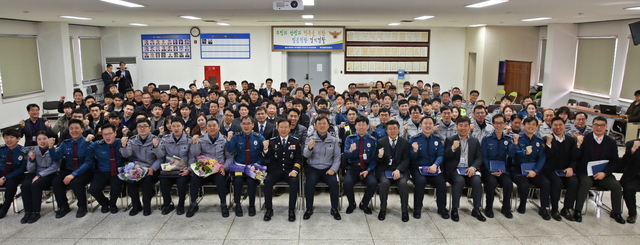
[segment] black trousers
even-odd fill
[[[164,205],[167,205],[173,202],[170,193],[173,183],[177,185],[178,195],[179,197],[178,206],[184,206],[187,190],[188,192],[188,185],[190,181],[190,176],[189,175],[185,176],[181,176],[175,177],[176,176],[167,177],[159,176],[160,182],[160,186]]]
[[[421,210],[423,206],[423,201],[425,193],[425,187],[427,183],[434,185],[436,189],[436,199],[438,211],[446,211],[446,185],[444,177],[441,173],[435,176],[425,176],[421,174],[419,170],[417,165],[411,165],[411,172],[412,178],[414,185],[414,212]]]
[[[5,186],[5,191],[4,195],[5,199],[0,209],[0,212],[5,213],[10,209],[11,205],[11,204],[14,200],[17,190],[18,186],[23,180],[25,177],[24,173],[10,178],[7,178],[3,186],[4,188]]]
[[[625,201],[626,204],[629,211],[629,215],[637,215],[636,204],[636,194],[640,189],[640,176],[636,176],[636,177],[626,182],[623,186],[623,193]]]
[[[327,175],[326,172],[330,169],[317,169],[309,166],[305,168],[305,178],[304,190],[306,201],[306,210],[313,210],[314,199],[315,187],[319,181],[325,182],[329,187],[331,207],[333,209],[338,209],[339,205],[339,184],[337,180],[337,173],[333,175]]]
[[[573,209],[575,204],[576,198],[578,192],[579,182],[577,177],[575,174],[571,177],[559,177],[555,172],[551,171],[551,172],[544,174],[550,182],[550,190],[551,206],[553,210],[559,210],[559,205],[558,205],[563,187],[567,187],[566,188],[565,198],[563,208],[569,209]]]
[[[292,177],[288,176],[290,172],[285,171],[278,169],[273,171],[269,172],[264,182],[265,207],[268,209],[272,209],[273,187],[276,183],[280,181],[284,181],[288,183],[289,187],[289,210],[295,209],[295,207],[298,195],[299,185],[299,175],[296,177]]]
[[[35,182],[31,182],[36,175],[35,173],[29,173],[25,178],[21,185],[22,199],[24,207],[25,212],[29,213],[32,212],[40,212],[41,210],[42,195],[43,191],[50,188],[53,180],[56,175],[55,173],[46,176],[40,177]]]
[[[233,176],[234,173],[232,171],[233,181],[232,179],[234,190],[234,203],[240,205],[241,198],[243,191],[243,184],[246,183],[247,185],[247,190],[249,198],[249,206],[255,207],[256,190],[259,183],[259,180],[254,179],[250,177],[244,175],[240,176]]]
[[[578,190],[577,199],[575,207],[576,212],[581,211],[588,196],[589,189],[594,185],[607,189],[611,192],[611,202],[612,213],[622,214],[622,188],[620,184],[615,177],[610,175],[605,177],[601,180],[594,180],[593,177],[582,175],[578,177],[580,182]]]
[[[77,207],[86,209],[87,207],[86,185],[90,183],[93,177],[93,171],[87,171],[83,174],[75,177],[69,184],[69,186],[72,190],[77,199]],[[66,176],[72,173],[72,171],[66,169],[59,172],[58,176],[55,177],[52,183],[53,190],[58,207],[68,207],[68,200],[66,195],[67,185],[65,185],[63,181]]]
[[[132,201],[132,207],[137,210],[143,209],[148,212],[151,211],[151,200],[155,193],[154,185],[158,180],[157,175],[161,172],[157,171],[154,171],[154,175],[148,175],[136,182],[131,183],[129,182],[126,183],[128,193]],[[140,188],[142,191],[142,204],[140,201],[140,196],[139,192]]]
[[[104,207],[108,206],[113,208],[117,207],[117,200],[121,193],[123,185],[123,182],[116,176],[111,176],[111,172],[105,172],[99,171],[94,174],[94,176],[90,186],[89,192],[97,201],[100,205]],[[108,184],[110,187],[110,195],[109,200],[103,193],[103,191]]]
[[[550,199],[550,183],[548,179],[544,176],[538,173],[534,178],[529,178],[525,176],[521,175],[513,175],[512,178],[513,182],[517,185],[518,194],[520,199],[520,206],[526,206],[527,201],[528,197],[530,184],[534,184],[538,188],[540,189],[540,198],[541,208],[545,208],[549,207]]]
[[[351,205],[356,203],[355,199],[354,190],[355,183],[360,182],[360,169],[348,169],[345,173],[343,185],[344,189],[344,193],[347,197],[349,204]],[[368,173],[368,174],[362,181],[366,186],[365,193],[363,197],[361,202],[367,207],[375,192],[377,187],[377,181],[373,172],[373,171]]]
[[[404,176],[398,180],[388,179],[383,172],[378,175],[378,191],[380,198],[380,211],[386,211],[389,189],[390,185],[393,183],[397,185],[399,192],[401,204],[401,212],[405,213],[408,212],[408,186],[407,182],[409,178],[408,174],[404,174]]]
[[[481,205],[482,191],[482,184],[481,180],[479,176],[475,176],[469,177],[460,175],[456,173],[450,173],[446,180],[450,183],[451,187],[452,203],[452,209],[458,209],[463,188],[466,186],[470,186],[472,189],[472,193],[473,203],[474,209],[479,209]]]
[[[507,210],[511,210],[511,198],[513,190],[513,183],[510,174],[503,173],[499,176],[494,176],[488,171],[482,171],[482,180],[484,184],[485,191],[486,197],[486,208],[492,209],[495,197],[495,190],[499,183],[503,189],[503,202],[502,209]]]
[[[212,181],[215,183],[221,205],[222,206],[226,205],[226,197],[228,190],[227,188],[226,177],[219,173],[214,174],[204,178],[199,177],[194,174],[191,174],[190,187],[189,186],[190,192],[190,201],[193,206],[197,202],[198,194],[203,182],[208,182]]]

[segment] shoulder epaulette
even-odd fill
[[[411,137],[413,139],[414,138],[418,138],[424,134],[421,133],[419,133]]]
[[[23,153],[26,154],[28,153],[30,149],[26,148],[27,147],[23,147],[19,150]]]
[[[101,144],[105,144],[105,142],[103,138],[102,140],[100,140],[94,143]]]
[[[253,132],[253,135],[257,137],[263,136],[258,132]]]
[[[243,134],[241,133],[243,132],[235,132],[234,135],[238,135],[238,136]]]
[[[369,138],[375,141],[376,141],[378,140],[374,137],[370,135],[368,135]]]
[[[292,138],[299,141],[300,139],[299,138],[294,136],[289,136]]]

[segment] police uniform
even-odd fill
[[[35,159],[28,159],[27,166],[28,174],[21,186],[22,197],[25,213],[25,217],[31,213],[37,214],[38,219],[41,208],[42,191],[50,188],[54,177],[60,168],[60,161],[52,161],[49,152],[47,148],[43,149],[39,147],[35,147],[34,151],[35,155]],[[36,176],[38,178],[34,183],[33,180]]]
[[[432,133],[428,137],[422,132],[409,139],[411,158],[412,160],[410,169],[414,185],[414,218],[420,218],[425,191],[425,187],[428,182],[436,187],[436,193],[438,212],[442,215],[448,213],[445,206],[446,204],[446,186],[443,174],[438,174],[435,176],[425,176],[420,173],[419,167],[421,166],[428,167],[434,164],[439,167],[443,163],[444,147],[444,140],[438,136]],[[412,146],[414,142],[418,144],[418,152],[414,151]]]
[[[339,139],[329,134],[319,135],[317,132],[307,138],[306,147],[311,140],[316,142],[313,148],[304,147],[303,156],[308,159],[305,169],[305,183],[304,190],[306,201],[306,211],[305,216],[307,220],[313,212],[315,185],[321,180],[329,186],[332,214],[335,213],[334,218],[340,219],[338,212],[339,204],[338,206],[339,185],[337,177],[341,159]],[[330,175],[326,174],[327,170],[332,170],[336,174]]]
[[[128,139],[127,146],[120,148],[121,155],[130,161],[153,170],[153,175],[148,174],[143,178],[136,182],[127,182],[126,184],[129,195],[132,201],[132,209],[131,214],[137,214],[140,210],[144,210],[143,214],[147,215],[151,214],[151,200],[155,192],[154,186],[158,179],[160,165],[163,159],[156,156],[153,152],[153,139],[159,138],[158,137],[150,133],[144,141],[140,135],[135,135]],[[142,190],[143,202],[140,202],[139,192],[140,186]]]
[[[384,124],[380,123],[372,131],[372,136],[374,136],[377,140],[381,139],[388,136],[387,135],[386,129]]]
[[[273,214],[272,206],[273,186],[279,181],[286,181],[289,185],[289,221],[295,221],[295,214],[294,210],[298,196],[299,184],[299,175],[301,171],[302,157],[302,149],[299,138],[288,135],[285,139],[280,136],[269,139],[269,148],[264,150],[263,157],[268,160],[267,167],[267,174],[264,185],[265,206],[267,210],[267,214],[265,214],[265,220],[268,221],[267,217]],[[297,172],[296,177],[289,177],[290,172]]]
[[[513,190],[513,184],[511,179],[511,175],[507,169],[499,176],[493,176],[490,172],[490,161],[501,161],[505,162],[505,169],[509,159],[508,160],[509,147],[512,143],[512,137],[502,134],[502,136],[499,140],[495,132],[489,136],[484,138],[481,145],[483,160],[483,164],[481,168],[482,178],[484,185],[486,196],[485,214],[490,217],[493,215],[493,203],[495,196],[495,190],[499,182],[503,190],[503,197],[510,197]],[[501,212],[509,218],[512,217],[511,212],[511,202],[505,200],[503,203]]]
[[[529,178],[521,174],[514,174],[512,177],[513,181],[517,186],[520,199],[520,205],[518,208],[518,212],[523,213],[526,207],[527,198],[529,190],[529,184],[531,183],[540,189],[540,195],[541,209],[546,209],[550,203],[550,181],[543,175],[540,172],[545,162],[546,158],[544,151],[545,142],[534,135],[530,138],[524,133],[521,133],[517,145],[512,145],[511,153],[510,155],[514,156],[511,172],[517,173],[521,173],[521,163],[536,163],[535,168],[532,170],[536,172],[535,178]],[[532,146],[532,152],[530,155],[526,155],[526,146]]]
[[[0,173],[4,181],[5,192],[4,195],[4,202],[0,209],[0,218],[4,217],[8,211],[14,199],[18,185],[22,182],[27,165],[27,155],[29,150],[23,146],[18,145],[13,149],[10,149],[4,144],[0,146]]]
[[[543,122],[537,130],[535,134],[535,136],[536,136],[541,139],[545,139],[546,137],[546,135],[553,134],[553,130],[552,130],[551,126],[544,122]]]
[[[118,168],[124,166],[124,160],[121,153],[120,154],[121,143],[120,139],[116,139],[111,145],[102,140],[92,143],[88,148],[86,154],[86,161],[85,165],[97,165],[97,170],[91,183],[89,192],[98,202],[102,207],[102,212],[105,213],[110,210],[113,213],[118,213],[117,200],[122,190],[123,183],[117,175],[118,173]],[[109,200],[103,195],[103,190],[108,184],[111,187]]]
[[[247,134],[242,131],[234,134],[231,140],[226,143],[226,148],[228,152],[235,153],[234,164],[252,164],[256,163],[260,165],[264,164],[263,150],[264,146],[263,145],[264,137],[257,132],[251,132]],[[249,198],[249,215],[251,216],[255,215],[255,200],[257,187],[259,181],[238,172],[232,173],[234,192],[234,203],[236,203],[236,216],[242,216],[242,210],[240,204],[243,185],[246,181]]]
[[[411,120],[407,121],[408,128],[405,132],[404,127],[401,127],[402,132],[401,137],[406,138],[404,139],[409,139],[413,136],[417,135],[421,131],[419,122],[417,123],[410,119]]]
[[[377,186],[377,181],[375,177],[374,169],[376,168],[377,163],[375,158],[376,154],[376,146],[377,142],[376,138],[368,134],[361,136],[356,133],[347,137],[344,144],[344,156],[346,160],[346,171],[343,185],[345,194],[349,202],[349,206],[352,210],[356,205],[353,187],[359,180],[360,173],[364,171],[368,172],[367,176],[362,181],[366,186],[365,193],[360,204],[361,208],[368,209],[369,202],[375,193]],[[350,152],[351,144],[355,144],[356,148],[354,151]]]
[[[91,182],[93,175],[93,164],[87,164],[86,157],[88,148],[91,142],[87,142],[85,137],[81,137],[76,140],[72,138],[65,140],[58,146],[49,150],[50,155],[53,161],[61,161],[64,157],[66,164],[66,168],[61,170],[58,175],[54,179],[52,185],[55,198],[59,208],[56,218],[63,218],[70,210],[66,193],[67,187],[63,181],[66,176],[71,175],[75,177],[70,181],[69,185],[77,199],[78,213],[76,215],[82,217],[87,211],[87,206],[86,185]]]
[[[169,162],[174,156],[183,160],[187,165],[194,162],[190,157],[189,151],[192,140],[190,135],[189,137],[184,131],[177,139],[174,134],[170,134],[163,137],[157,147],[153,149],[154,154],[163,162]],[[176,214],[181,215],[184,211],[184,204],[190,178],[189,174],[185,176],[175,175],[164,175],[159,175],[161,191],[163,197],[164,207],[168,209],[163,209],[163,214],[166,214],[171,211],[173,203],[170,193],[173,182],[177,185],[179,199]]]

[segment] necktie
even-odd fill
[[[264,125],[260,125],[260,134],[263,135],[264,133]]]
[[[596,140],[598,144],[601,144],[603,139],[602,137],[596,137]]]
[[[285,138],[282,138],[282,145],[285,146],[286,145],[286,141]]]
[[[393,139],[392,142],[391,146],[393,150],[394,148],[395,150],[396,143],[396,139]]]
[[[5,176],[9,174],[12,170],[13,154],[12,150],[9,150],[7,157],[5,168],[3,172],[3,176]]]
[[[247,134],[245,137],[245,164],[247,165],[251,164],[250,147],[250,142],[249,137]]]
[[[73,144],[72,162],[72,171],[76,171],[78,169],[79,165],[78,153],[77,142],[74,141]]]
[[[112,144],[110,147],[110,164],[111,176],[116,176],[117,174],[116,154],[115,148]]]
[[[364,170],[366,167],[364,161],[364,138],[361,137],[359,141],[359,147],[358,145],[359,151],[359,160],[361,169]]]
[[[324,136],[320,136],[321,141],[324,142],[325,138]]]

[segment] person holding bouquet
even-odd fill
[[[28,173],[21,186],[23,203],[25,212],[25,216],[21,221],[22,224],[35,222],[40,218],[41,202],[43,190],[50,188],[52,181],[60,167],[60,161],[51,161],[48,144],[49,139],[55,142],[57,136],[51,131],[39,131],[36,141],[38,146],[28,153],[27,169]]]
[[[96,163],[98,171],[96,171],[90,185],[89,193],[96,199],[101,206],[102,213],[110,212],[114,214],[118,212],[117,204],[117,200],[121,192],[123,184],[118,176],[118,167],[124,166],[124,162],[121,152],[120,154],[121,140],[116,138],[116,127],[111,124],[106,124],[100,127],[103,139],[92,143],[87,149],[85,161],[85,165],[93,167]],[[109,184],[111,188],[109,200],[103,193],[103,189]]]
[[[220,125],[218,120],[214,117],[207,120],[206,125],[206,130],[207,134],[193,141],[190,150],[191,159],[195,159],[199,156],[203,156],[213,160],[225,166],[220,168],[219,172],[213,174],[207,177],[200,177],[193,173],[191,174],[190,189],[190,206],[185,217],[192,217],[199,209],[197,202],[198,195],[203,181],[212,181],[215,183],[220,201],[221,214],[225,218],[229,216],[229,212],[226,201],[227,189],[226,179],[228,166],[233,163],[233,155],[226,151],[225,147],[227,140],[220,132]]]
[[[167,135],[160,139],[158,145],[154,144],[153,152],[158,159],[164,159],[168,162],[172,161],[174,156],[179,158],[186,162],[190,162],[189,155],[190,146],[192,142],[197,141],[198,137],[196,135],[193,139],[184,132],[185,122],[180,118],[174,117],[171,121],[171,134]],[[171,188],[174,182],[177,186],[179,198],[178,205],[176,212],[179,216],[185,213],[184,205],[190,177],[188,167],[183,167],[185,168],[179,169],[179,175],[159,175],[161,192],[163,197],[162,214],[166,215],[175,209],[170,193]]]
[[[132,208],[128,215],[134,216],[143,210],[143,215],[147,216],[151,214],[151,200],[154,194],[154,186],[158,179],[159,171],[162,158],[158,158],[153,152],[153,148],[159,146],[159,138],[151,133],[151,124],[150,120],[145,118],[137,120],[136,128],[137,134],[129,138],[124,136],[121,140],[122,147],[120,150],[122,156],[128,158],[130,162],[133,162],[139,166],[148,168],[147,175],[137,182],[126,182],[129,195],[132,201]],[[141,205],[139,195],[139,188],[142,188],[143,201]]]
[[[263,141],[265,141],[264,137],[257,132],[253,131],[254,124],[253,119],[249,116],[243,116],[241,119],[241,127],[242,131],[237,133],[229,132],[227,136],[226,150],[231,153],[235,153],[234,164],[248,165],[256,163],[254,164],[262,165],[264,161],[262,154],[264,149]],[[246,183],[248,188],[249,204],[249,216],[255,216],[256,212],[255,205],[256,190],[259,183],[259,180],[254,179],[241,172],[233,172],[231,176],[233,176],[234,195],[235,211],[237,217],[243,217],[243,211],[240,203],[243,184]]]
[[[264,182],[264,189],[266,213],[265,212],[264,221],[270,221],[273,214],[272,202],[273,192],[273,187],[278,181],[283,180],[289,184],[289,204],[288,221],[292,222],[296,220],[295,213],[295,208],[299,187],[299,179],[298,175],[301,171],[302,155],[300,140],[297,138],[289,135],[291,128],[291,122],[288,120],[278,120],[276,128],[278,132],[279,136],[263,141],[264,147],[263,156],[268,159],[267,172],[268,173]]]

